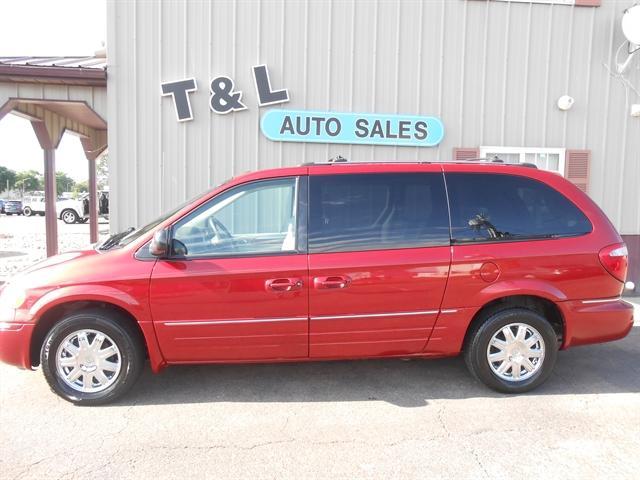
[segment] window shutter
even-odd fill
[[[453,161],[465,161],[469,160],[478,159],[480,154],[479,148],[453,148]]]
[[[595,7],[599,7],[601,4],[601,0],[575,0],[575,5],[578,6]]]
[[[591,150],[566,150],[565,165],[565,178],[572,182],[579,188],[586,193],[588,190],[589,170],[591,158]]]

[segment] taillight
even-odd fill
[[[616,244],[610,245],[600,250],[599,255],[599,259],[606,270],[619,281],[624,282],[626,277],[628,262],[628,251],[626,245],[623,243],[618,243]]]

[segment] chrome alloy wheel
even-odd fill
[[[88,393],[95,393],[103,391],[115,382],[121,369],[122,359],[120,351],[115,343],[110,337],[99,331],[90,329],[82,329],[69,334],[59,345],[55,358],[57,371],[63,382],[76,391]]]
[[[511,382],[517,382],[525,380],[534,375],[542,366],[545,355],[545,345],[543,337],[536,329],[529,325],[521,323],[513,323],[503,327],[494,334],[489,342],[487,349],[487,359],[493,373],[502,379]]]

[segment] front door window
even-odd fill
[[[296,178],[285,178],[255,182],[230,189],[198,209],[176,224],[173,235],[173,254],[186,257],[200,257],[271,254],[293,252],[297,251],[296,238]]]

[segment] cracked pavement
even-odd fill
[[[158,376],[146,371],[128,396],[112,406],[78,408],[57,398],[48,389],[41,372],[25,372],[0,364],[0,479],[138,478],[279,478],[530,478],[542,476],[552,478],[636,478],[640,467],[640,327],[637,321],[630,335],[622,341],[561,351],[553,377],[539,389],[526,395],[508,396],[492,392],[472,380],[460,358],[428,361],[385,360],[296,364],[171,367]]]

